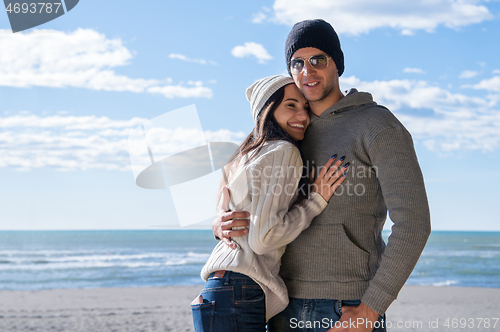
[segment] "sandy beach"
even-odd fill
[[[159,331],[194,331],[191,320],[190,303],[203,286],[176,287],[75,289],[48,290],[36,291],[0,291],[0,332],[35,331],[89,331],[98,332],[114,331],[118,332]],[[500,331],[500,289],[480,288],[405,286],[397,299],[387,312],[388,331]],[[487,325],[485,318],[490,318]]]

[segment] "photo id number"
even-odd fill
[[[39,13],[57,13],[61,6],[61,2],[57,3],[52,3],[48,2],[48,3],[41,2],[39,3],[10,3],[6,8],[7,13],[29,13],[34,14]]]

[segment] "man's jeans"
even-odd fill
[[[341,310],[342,306],[349,306],[358,305],[362,302],[359,300],[337,300],[315,299],[306,299],[290,298],[290,302],[286,309],[269,320],[268,325],[268,332],[324,332],[331,328],[335,327],[335,322],[337,322],[342,314]],[[379,321],[373,324],[373,332],[386,332],[385,321],[385,315],[379,317]],[[371,327],[370,323],[360,321],[351,323],[350,327],[354,327],[358,324]],[[340,322],[336,324],[340,328]],[[347,327],[347,322],[343,326]]]
[[[206,283],[201,293],[203,299],[203,303],[191,305],[195,330],[197,332],[265,332],[266,320],[265,297],[264,293],[260,286],[252,279],[245,275],[229,271],[225,271],[223,278],[214,278],[212,273]]]

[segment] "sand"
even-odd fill
[[[404,286],[397,299],[387,311],[387,320],[393,322],[393,328],[387,330],[394,331],[447,331],[451,332],[460,331],[500,331],[500,288],[473,288],[451,287]],[[407,324],[407,328],[396,328],[397,321]],[[486,324],[486,318],[490,319],[490,324]],[[421,321],[421,327],[417,323]],[[496,322],[496,327],[492,327]]]
[[[192,286],[190,287],[160,287],[126,288],[76,289],[43,290],[39,291],[0,291],[0,332],[35,331],[80,331],[105,332],[109,331],[124,332],[157,331],[189,331],[194,332],[191,315],[190,304],[203,286]]]
[[[102,289],[73,289],[30,291],[0,291],[0,332],[35,331],[84,331],[101,332],[114,331],[118,332],[163,331],[194,331],[191,319],[190,303],[203,286],[183,287],[108,288]],[[500,331],[500,321],[496,320],[496,328],[494,318],[500,318],[500,289],[445,287],[405,286],[399,296],[387,312],[389,331]],[[490,327],[486,328],[485,321],[479,318],[490,318]],[[460,329],[460,323],[469,325]],[[448,318],[449,327],[444,326]]]

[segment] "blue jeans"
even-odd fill
[[[203,297],[203,303],[191,305],[195,332],[265,332],[266,320],[265,295],[260,286],[248,276],[230,271],[225,271],[223,278],[214,278],[212,273],[206,283],[200,295]]]
[[[286,332],[290,331],[297,332],[324,332],[331,328],[335,327],[335,322],[337,322],[342,314],[341,306],[349,306],[358,305],[362,302],[359,300],[338,300],[316,299],[306,299],[290,298],[289,304],[286,309],[269,320],[268,327],[268,332]],[[379,317],[379,322],[372,325],[374,326],[373,332],[386,332],[385,323],[385,315]],[[336,325],[339,327],[340,322]]]

